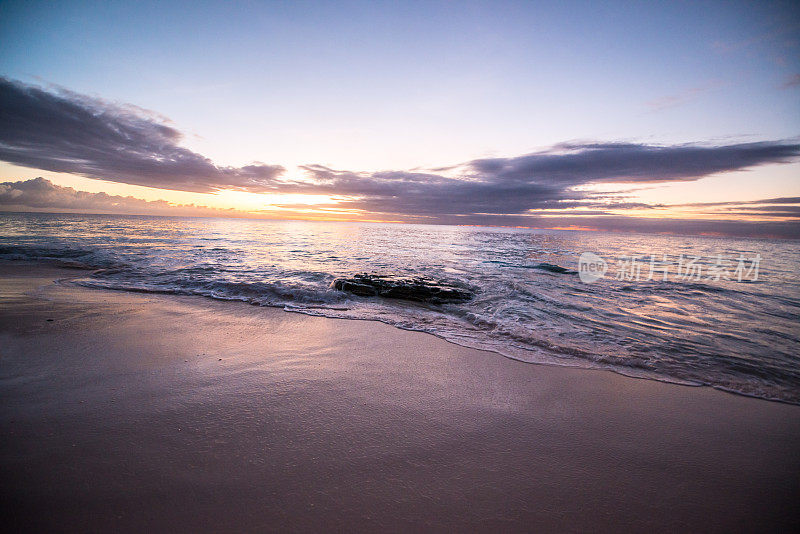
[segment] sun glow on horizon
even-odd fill
[[[293,205],[302,206],[329,205],[338,203],[341,197],[327,195],[307,194],[263,193],[255,193],[232,190],[221,190],[208,195],[210,204],[216,207],[233,208],[241,210],[260,210],[268,208],[274,208],[279,209]]]

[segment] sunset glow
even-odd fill
[[[726,232],[715,221],[737,222],[737,233],[794,237],[800,225],[799,46],[797,11],[781,3],[762,6],[734,3],[708,7],[667,5],[640,10],[580,3],[580,9],[506,2],[501,10],[477,1],[464,10],[449,4],[430,4],[423,20],[395,6],[348,10],[321,3],[306,11],[300,3],[278,9],[267,4],[214,16],[219,7],[208,7],[206,17],[189,17],[178,7],[112,5],[103,20],[135,21],[113,29],[92,22],[99,14],[70,3],[40,11],[34,2],[4,4],[0,26],[9,44],[0,56],[9,129],[1,132],[0,209],[137,213],[216,216],[385,221],[620,230],[621,218],[633,232],[642,230],[636,220],[647,220],[652,231],[681,233],[680,220],[706,232]],[[145,66],[143,56],[127,45],[83,48],[81,42],[115,42],[147,20],[136,40],[165,60]],[[23,184],[37,177],[74,191],[140,199],[116,200]],[[96,65],[106,64],[126,65],[111,79]],[[61,20],[82,20],[80,39]],[[211,42],[199,35],[216,35],[214,53],[200,54]],[[588,31],[598,19],[607,21],[602,35]],[[679,36],[664,30],[672,24],[684,28]],[[631,66],[650,74],[631,79]],[[166,35],[180,36],[177,48]],[[56,138],[85,140],[57,143]]]

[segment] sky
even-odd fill
[[[800,6],[795,2],[158,2],[47,2],[3,0],[0,11],[0,209],[390,221],[799,237],[800,227]]]

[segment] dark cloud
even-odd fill
[[[745,169],[766,163],[787,162],[800,154],[800,143],[755,142],[720,146],[689,144],[664,146],[627,143],[567,143],[559,145],[548,151],[512,158],[475,160],[470,164],[478,175],[485,176],[494,181],[548,182],[575,186],[590,183],[635,183],[678,181],[693,181],[713,174]]]
[[[307,166],[306,169],[314,182],[293,185],[292,192],[330,194],[357,198],[341,201],[340,206],[373,212],[431,216],[446,214],[485,213],[521,213],[531,209],[572,207],[568,205],[559,206],[557,201],[585,196],[581,193],[566,193],[558,184],[536,183],[526,183],[468,178],[452,178],[434,174],[399,172],[356,173],[348,171],[338,171],[318,166]]]
[[[210,192],[220,189],[236,189],[257,192],[271,190],[275,180],[283,171],[282,166],[255,164],[243,167],[219,167],[201,155],[179,146],[182,134],[154,115],[133,107],[117,105],[63,90],[51,92],[0,77],[0,159],[18,165],[56,172],[74,173],[89,177],[131,184],[194,192]]]
[[[800,204],[800,197],[780,197],[776,198],[765,199],[756,201],[749,202],[751,203],[760,204]]]
[[[429,216],[451,214],[518,214],[541,209],[570,209],[604,196],[575,188],[585,185],[603,183],[646,183],[676,181],[694,181],[713,174],[751,168],[762,164],[787,162],[800,155],[800,144],[779,142],[756,142],[721,146],[683,145],[662,146],[626,143],[605,143],[561,144],[547,151],[511,158],[491,158],[475,160],[454,168],[454,177],[433,174],[402,172],[357,173],[349,171],[339,171],[320,166],[305,166],[313,182],[293,186],[293,192],[320,192],[357,198],[345,201],[347,207],[385,213]],[[591,207],[605,207],[594,203]]]

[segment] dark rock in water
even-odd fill
[[[577,271],[576,271],[557,265],[544,262],[533,266],[530,266],[530,268],[537,269],[560,274],[577,274]]]
[[[364,274],[358,274],[351,278],[334,280],[332,287],[338,290],[352,293],[359,296],[376,296],[432,303],[459,302],[471,299],[474,295],[467,289],[423,278],[409,278]]]

